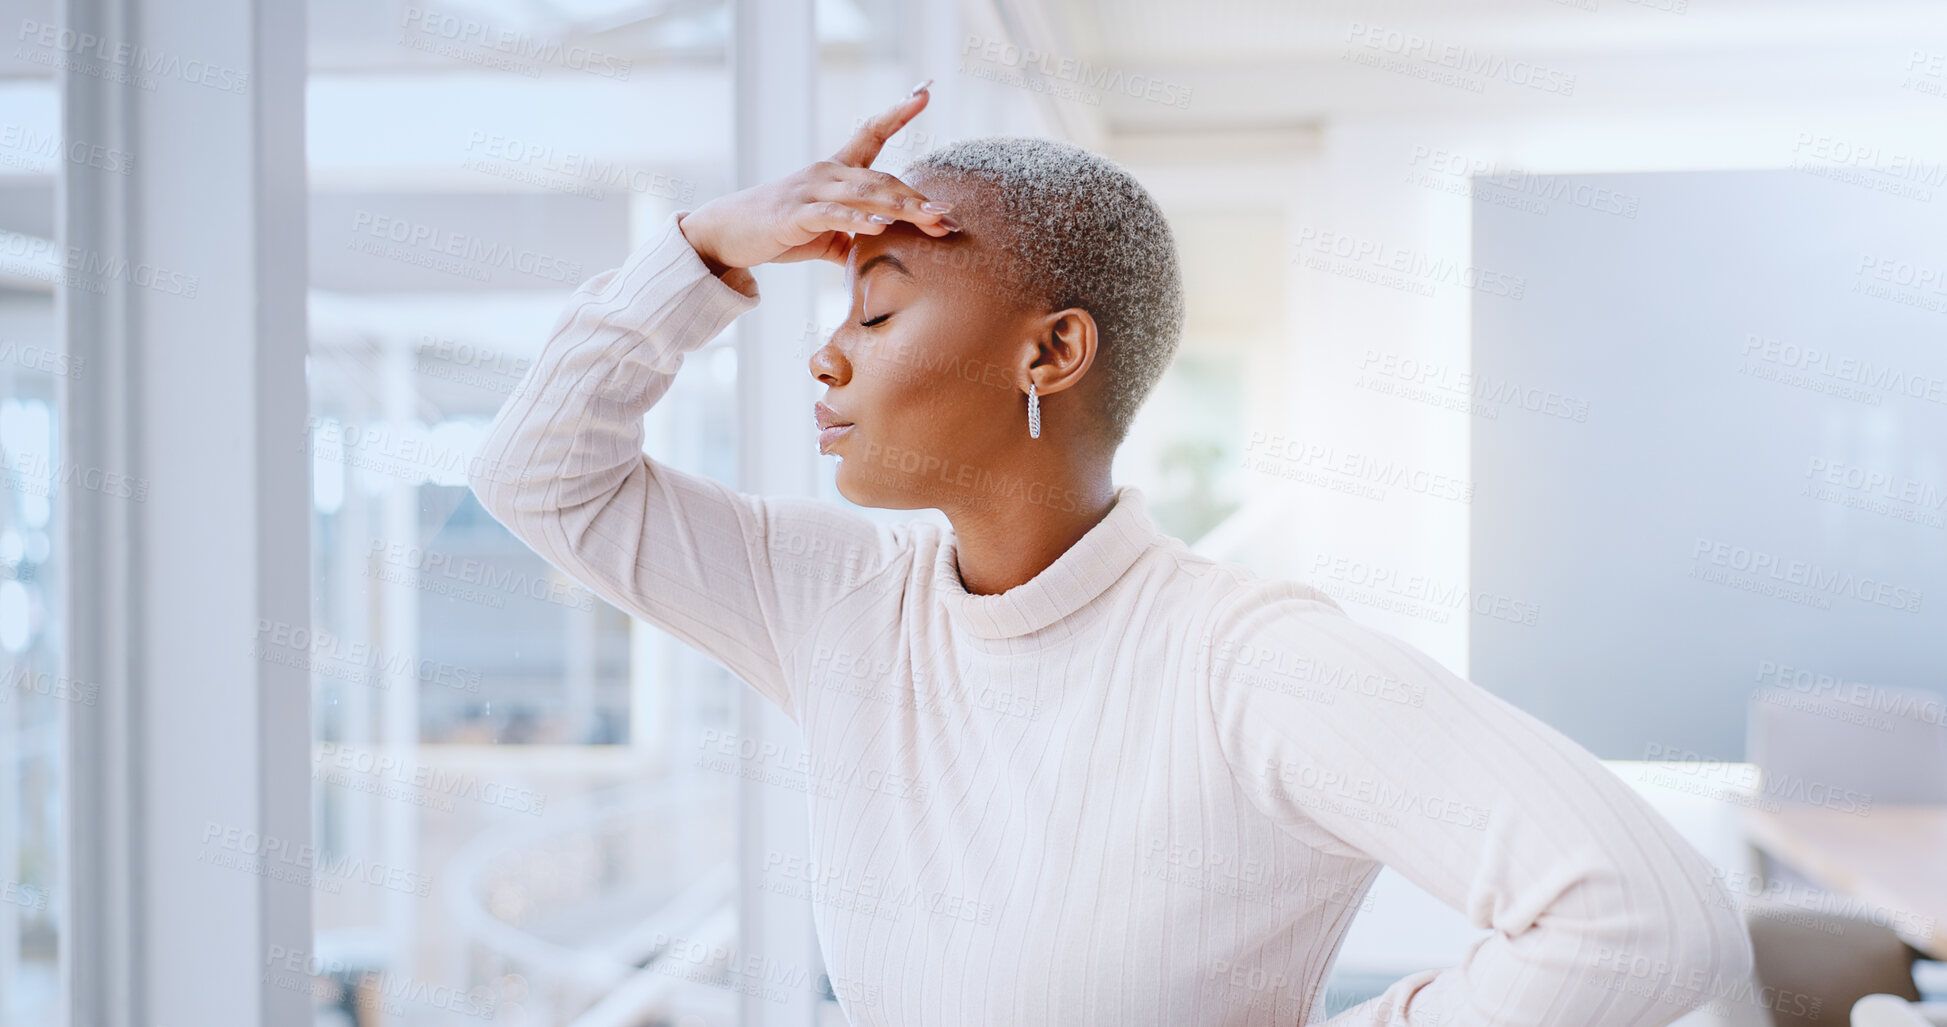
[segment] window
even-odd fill
[[[63,456],[58,429],[62,382],[87,372],[64,352],[55,325],[56,290],[90,284],[63,272],[54,240],[54,196],[57,179],[72,162],[92,159],[88,147],[70,148],[62,137],[57,90],[50,68],[7,55],[0,85],[0,677],[0,1023],[63,1024],[58,955],[62,926],[64,799],[63,742],[67,718],[98,701],[96,686],[72,680],[62,665],[61,568],[57,553]]]
[[[322,867],[375,867],[365,874],[320,874],[314,896],[317,982],[326,1012],[378,1007],[388,1022],[566,1024],[636,974],[672,937],[710,931],[733,906],[734,778],[694,766],[698,736],[733,732],[737,679],[560,574],[484,512],[466,486],[466,467],[489,421],[524,375],[577,284],[624,261],[670,214],[727,189],[730,127],[725,8],[705,4],[662,13],[541,7],[411,2],[356,5],[312,4],[308,95],[311,255],[308,452],[313,465],[313,608],[302,647],[313,657],[313,824]],[[681,469],[735,482],[737,360],[731,332],[697,353],[648,418],[648,451]],[[659,1009],[716,1011],[727,991],[672,979]]]

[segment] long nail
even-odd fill
[[[919,95],[922,91],[926,90],[935,80],[930,78],[918,84],[909,92],[908,97],[909,98]]]
[[[921,211],[928,214],[947,214],[952,208],[951,204],[935,201],[928,200],[921,203],[920,208]]]
[[[939,224],[950,231],[958,231],[961,227],[959,223],[949,217],[941,217]]]
[[[895,219],[878,213],[869,214],[868,220],[874,223],[881,224],[892,224]]]

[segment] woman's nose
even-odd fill
[[[810,373],[819,381],[828,386],[840,386],[849,380],[850,370],[849,362],[836,345],[836,332],[834,335],[812,353],[809,362]]]

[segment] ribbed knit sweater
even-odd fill
[[[1329,1021],[1332,1025],[1651,1027],[1710,1000],[1749,1001],[1750,942],[1710,864],[1617,775],[1563,735],[1391,635],[1353,621],[1323,592],[1198,555],[1151,523],[1140,489],[1122,486],[1108,515],[1030,581],[999,594],[968,594],[957,570],[955,533],[917,519],[887,526],[823,501],[747,494],[643,455],[643,419],[691,352],[760,300],[713,277],[676,226],[676,213],[622,265],[580,285],[525,379],[493,422],[470,483],[486,509],[546,559],[614,604],[719,661],[798,724],[819,786],[809,789],[816,933],[843,1011],[854,1025],[1296,1025],[1322,1019],[1324,985],[1346,932],[1383,863],[1490,931],[1456,966],[1415,973]]]

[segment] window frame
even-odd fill
[[[158,0],[59,0],[53,25],[103,42],[100,60],[79,49],[58,73],[63,135],[140,155],[133,174],[117,175],[63,163],[56,184],[56,238],[63,251],[194,274],[194,295],[139,288],[124,276],[102,275],[102,289],[57,289],[56,322],[64,350],[91,369],[87,378],[60,383],[60,433],[70,466],[119,470],[151,486],[136,500],[64,486],[57,548],[69,571],[63,660],[74,679],[101,683],[98,705],[73,707],[67,720],[63,904],[70,914],[61,934],[62,999],[71,1025],[292,1023],[312,1017],[310,991],[275,985],[274,962],[310,959],[311,889],[304,883],[204,862],[231,835],[277,840],[293,867],[310,847],[309,672],[251,655],[261,623],[309,624],[309,460],[298,459],[306,409],[304,5],[212,0],[190,12]],[[161,61],[141,86],[110,79],[121,46]]]
[[[107,279],[101,292],[57,289],[55,321],[64,351],[91,371],[59,385],[60,440],[73,465],[120,470],[151,485],[139,503],[69,487],[61,493],[56,549],[65,569],[63,662],[74,680],[100,682],[99,705],[70,710],[66,730],[62,991],[70,1025],[128,1027],[160,1023],[239,1024],[308,1022],[314,997],[288,980],[306,976],[314,939],[308,885],[202,862],[210,828],[278,839],[289,852],[313,851],[310,671],[253,655],[261,624],[310,625],[311,461],[304,453],[308,351],[307,4],[206,0],[190,12],[163,0],[56,0],[54,25],[152,55],[247,73],[248,87],[230,92],[174,76],[145,89],[103,77],[104,61],[76,59],[57,72],[62,135],[139,155],[131,175],[62,164],[56,183],[56,238],[61,247],[195,273],[200,291],[190,300]],[[800,363],[778,359],[777,340],[798,337],[814,314],[814,268],[778,265],[757,271],[765,301],[732,329],[739,358],[739,488],[767,495],[818,496],[820,465],[801,458],[802,414],[817,392]],[[819,59],[812,7],[731,0],[735,185],[743,188],[814,161]],[[739,944],[771,959],[822,970],[809,904],[762,888],[767,853],[810,856],[809,815],[802,796],[745,779],[739,798]],[[739,1021],[749,1027],[812,1027],[825,1004],[814,988],[788,1005],[742,995]],[[916,35],[931,65],[949,66],[960,12],[952,0],[925,0]],[[740,733],[801,746],[799,729],[751,688],[739,695]]]
[[[768,495],[816,496],[818,465],[801,457],[803,419],[816,395],[803,366],[778,358],[776,341],[798,337],[815,315],[812,268],[802,265],[769,265],[753,270],[763,302],[740,317],[735,327],[738,358],[739,490]],[[819,56],[811,5],[731,0],[731,55],[734,187],[742,190],[812,163]],[[810,859],[809,812],[803,796],[740,776],[737,845],[739,942],[743,951],[787,967],[806,967],[808,981],[822,968],[809,902],[763,888],[767,854]],[[754,689],[741,687],[736,716],[740,738],[802,752],[802,731]],[[815,989],[796,995],[793,1003],[774,1003],[753,989],[739,990],[739,1022],[746,1027],[815,1027],[821,1000]]]

